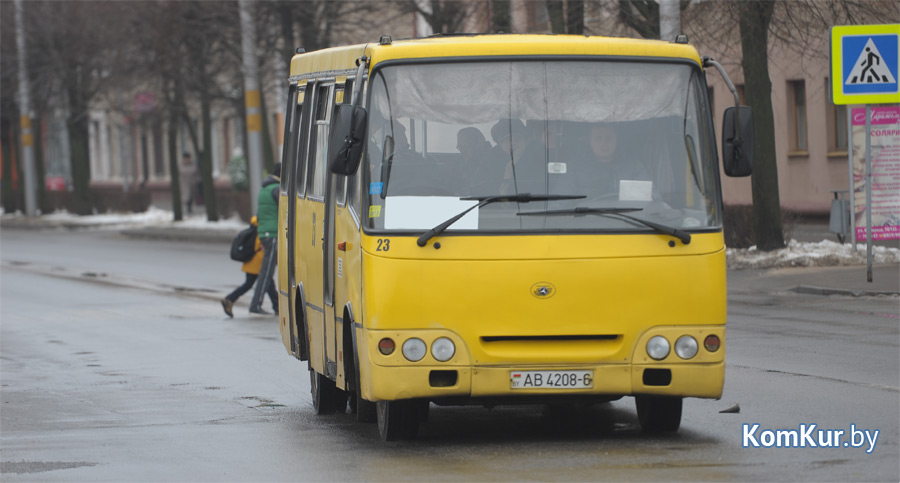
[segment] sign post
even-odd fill
[[[865,168],[867,267],[867,281],[872,283],[872,174],[871,151],[871,104],[900,104],[900,24],[883,25],[836,26],[831,29],[832,99],[835,105],[864,104],[866,108],[865,121]],[[854,176],[850,177],[850,193],[855,205],[855,189]],[[854,215],[859,209],[854,206]]]

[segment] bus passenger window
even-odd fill
[[[309,196],[320,199],[324,198],[325,188],[328,138],[331,115],[333,104],[334,86],[318,86],[317,92],[314,133],[311,140],[309,166]]]
[[[341,175],[336,175],[335,199],[337,206],[345,206],[346,202],[346,192],[347,176]],[[340,99],[342,104],[348,104],[352,92],[344,86],[336,86],[335,103],[336,105]]]

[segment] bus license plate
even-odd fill
[[[569,371],[511,371],[510,374],[511,389],[538,388],[565,389],[581,389],[592,388],[593,384],[593,371],[575,370]]]

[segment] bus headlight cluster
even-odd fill
[[[686,360],[691,359],[697,355],[699,350],[699,344],[693,336],[687,335],[683,335],[676,340],[674,347],[674,351],[679,358]],[[670,343],[664,336],[654,336],[648,342],[646,348],[647,353],[653,360],[663,360],[669,355],[670,349]],[[718,336],[714,335],[708,335],[704,341],[704,347],[709,352],[716,352],[720,346],[720,340]]]
[[[401,352],[406,359],[411,362],[417,362],[423,359],[428,352],[427,344],[421,339],[416,337],[405,340],[401,347]],[[431,344],[431,353],[434,359],[440,362],[446,362],[452,359],[455,354],[455,345],[453,341],[446,337],[439,337]],[[390,355],[394,349],[394,342],[389,338],[383,338],[379,343],[379,351],[384,355]]]

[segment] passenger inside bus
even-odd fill
[[[511,159],[521,159],[528,143],[528,138],[525,125],[520,119],[500,119],[491,127],[491,136],[496,145],[492,149],[495,156],[503,166],[504,174],[498,194],[510,194],[515,193],[515,185]]]
[[[575,192],[574,177],[569,173],[568,166],[569,162],[578,155],[577,143],[571,142],[565,137],[563,123],[559,121],[537,120],[529,123],[532,134],[526,144],[520,157],[516,158],[514,163],[516,188],[519,193],[544,194],[570,194]]]
[[[462,163],[459,172],[460,182],[460,193],[473,196],[486,196],[498,194],[505,172],[505,164],[502,157],[498,155],[479,129],[472,127],[465,127],[457,133],[457,148],[460,152]]]

